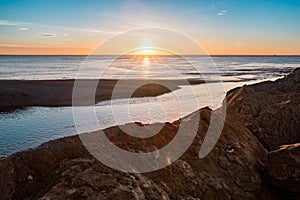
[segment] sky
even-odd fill
[[[163,46],[173,52],[180,52],[180,54],[198,54],[197,50],[189,48],[185,40],[179,39],[173,35],[180,34],[198,44],[209,55],[300,55],[300,1],[288,0],[274,0],[270,1],[258,0],[199,0],[195,1],[145,0],[119,0],[104,1],[99,0],[91,1],[67,0],[0,0],[0,54],[89,54],[104,43],[108,48],[101,47],[101,54],[118,54],[122,49],[127,51],[138,46],[152,48],[159,48],[161,43],[154,41],[155,37],[146,31],[135,35],[136,41],[131,44],[128,38],[128,31],[153,28],[157,29],[170,30],[164,32],[165,43],[170,46]],[[119,37],[115,42],[111,42],[115,37]]]

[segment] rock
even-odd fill
[[[230,114],[237,116],[241,122],[254,133],[267,150],[273,150],[277,148],[281,145],[296,143],[300,142],[300,105],[299,101],[300,97],[300,67],[293,72],[283,79],[279,79],[273,82],[269,81],[263,82],[248,86],[246,85],[242,87],[234,89],[228,92],[225,102],[227,105],[227,109]]]
[[[282,146],[277,150],[272,151],[268,153],[268,172],[271,178],[272,184],[278,189],[281,196],[287,198],[287,197],[295,199],[300,199],[300,143],[296,144],[286,145]]]
[[[6,199],[23,199],[26,197],[34,198],[46,192],[55,182],[57,178],[57,174],[56,170],[60,163],[66,159],[70,159],[84,155],[88,155],[87,150],[81,145],[77,145],[81,143],[79,137],[69,137],[71,138],[57,140],[48,142],[35,149],[31,149],[24,151],[18,152],[9,156],[0,159],[0,171],[1,176],[0,183],[0,190],[1,198]]]
[[[241,123],[233,121],[230,117],[226,121],[224,130],[218,143],[211,153],[203,159],[198,159],[199,148],[207,130],[211,112],[218,112],[205,108],[200,110],[201,115],[200,126],[196,139],[191,146],[180,159],[167,167],[160,170],[143,174],[130,174],[114,170],[104,165],[91,156],[82,145],[77,135],[48,142],[35,149],[19,152],[2,159],[0,167],[0,177],[7,177],[7,180],[1,179],[0,184],[5,185],[8,179],[11,183],[10,190],[6,187],[0,187],[2,196],[8,199],[22,199],[26,198],[35,199],[80,199],[84,198],[93,199],[173,199],[177,198],[186,199],[221,198],[226,199],[233,198],[242,198],[255,199],[259,196],[262,183],[259,173],[260,163],[264,162],[265,150],[256,138]],[[178,129],[178,123],[166,123],[162,131],[151,139],[135,140],[128,146],[129,136],[125,136],[117,126],[106,130],[109,138],[115,138],[115,142],[122,148],[130,150],[136,147],[145,152],[148,145],[160,147],[166,144],[166,140],[171,140]],[[194,115],[190,115],[184,120],[193,120]],[[34,178],[28,182],[29,173]],[[14,170],[13,176],[10,171]]]
[[[111,169],[93,158],[85,149],[76,135],[48,142],[35,149],[19,152],[2,159],[0,167],[0,177],[7,177],[11,184],[11,189],[0,187],[1,192],[5,198],[10,199],[38,198],[45,199],[80,199],[84,198],[93,199],[174,199],[178,198],[187,199],[219,198],[223,199],[238,198],[255,199],[259,197],[262,183],[260,176],[260,166],[264,161],[266,152],[254,135],[240,123],[228,117],[225,124],[224,130],[217,145],[209,155],[203,159],[198,158],[199,150],[207,129],[211,112],[218,112],[205,108],[198,111],[201,115],[200,125],[196,139],[190,147],[179,160],[160,170],[143,174],[130,174]],[[166,140],[171,140],[178,129],[178,124],[166,123],[162,131],[150,139],[130,140],[121,129],[115,127],[105,130],[109,138],[115,138],[115,142],[122,148],[128,150],[138,148],[142,151],[147,151],[147,146],[154,146],[159,147],[166,144]],[[193,114],[183,120],[193,120]],[[0,184],[4,186],[7,181],[1,179]],[[34,178],[28,182],[29,173]],[[14,170],[13,176],[10,171]]]

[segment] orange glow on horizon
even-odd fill
[[[92,53],[93,47],[33,47],[8,47],[0,45],[0,55],[89,55]],[[240,48],[233,46],[228,47],[215,44],[207,44],[203,46],[207,52],[208,55],[300,55],[300,49],[295,49],[297,50],[292,51],[288,49],[283,49],[272,47],[267,49],[263,49],[258,46],[248,47],[244,48]],[[127,55],[140,56],[150,56],[149,58],[154,56],[165,55],[172,55],[171,53],[160,51],[154,50],[149,51],[135,51]],[[98,55],[119,55],[112,52],[103,53]],[[197,55],[197,53],[190,52],[191,53],[183,54],[181,55]]]
[[[0,55],[88,55],[89,53],[92,49],[90,48],[82,48],[62,47],[1,47],[0,45]]]

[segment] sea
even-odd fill
[[[157,122],[174,121],[207,105],[213,109],[220,107],[227,91],[236,87],[268,80],[273,81],[284,76],[290,71],[300,66],[300,56],[176,56],[132,55],[123,57],[113,56],[0,56],[0,79],[7,80],[29,80],[76,79],[80,78],[91,79],[145,79],[150,81],[154,79],[167,80],[178,79],[182,80],[193,79],[200,79],[206,82],[202,84],[190,85],[180,85],[178,90],[154,97],[146,97],[103,101],[92,107],[94,113],[90,113],[91,108],[83,106],[79,107],[30,107],[9,112],[0,112],[0,156],[6,156],[17,151],[35,147],[47,141],[67,136],[133,122],[139,122],[147,124]],[[74,109],[81,118],[74,121]],[[96,115],[97,121],[93,120]]]

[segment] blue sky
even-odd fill
[[[255,0],[249,1],[222,0],[206,1],[202,0],[194,1],[141,1],[137,0],[109,1],[72,1],[60,0],[44,1],[40,0],[6,1],[0,0],[0,54],[21,53],[37,54],[45,52],[56,53],[85,54],[107,38],[122,32],[138,28],[155,27],[175,30],[187,35],[205,47],[210,54],[300,54],[300,1],[259,1]]]

